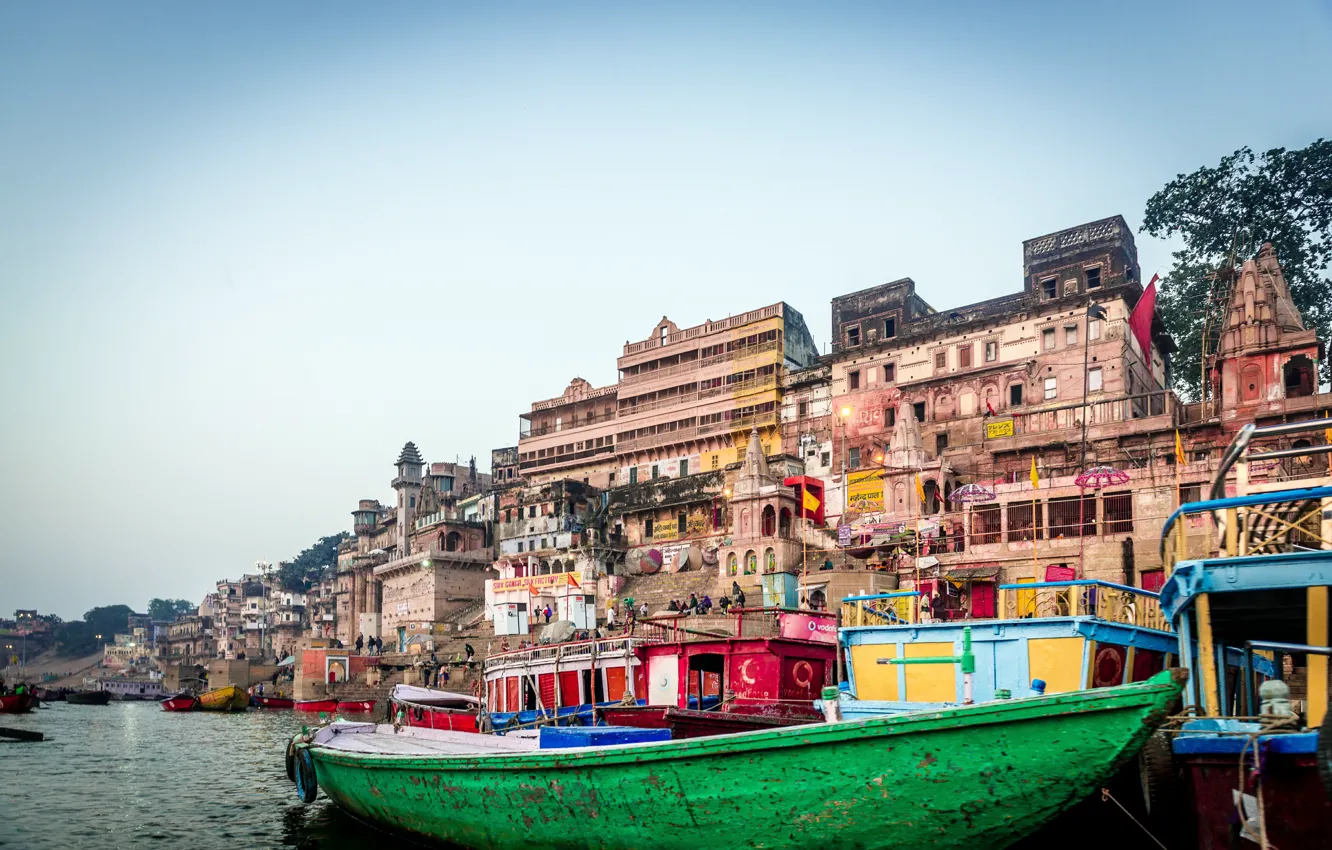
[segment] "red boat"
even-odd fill
[[[24,713],[33,710],[37,704],[37,698],[31,691],[23,694],[0,696],[0,713]]]
[[[336,708],[339,712],[354,713],[372,713],[376,700],[339,700],[336,704]]]
[[[394,719],[401,713],[405,725],[417,727],[456,731],[479,732],[477,712],[479,699],[467,695],[400,684],[394,687],[390,700],[389,719]]]
[[[197,698],[193,694],[184,693],[177,694],[161,701],[163,711],[180,712],[194,710],[198,704]]]
[[[259,707],[274,709],[292,709],[295,705],[295,701],[289,698],[276,697],[260,695],[252,695],[252,702]]]
[[[298,700],[294,701],[293,708],[298,711],[331,713],[337,710],[339,702],[335,699],[322,699],[320,700]]]

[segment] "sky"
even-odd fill
[[[1172,178],[1240,148],[1301,147],[1332,132],[1332,6],[1329,2],[1056,4],[930,3],[149,3],[0,3],[0,616],[24,606],[74,619],[95,605],[125,603],[142,610],[151,596],[199,599],[220,579],[290,557],[322,536],[347,528],[358,498],[390,499],[394,459],[408,439],[430,460],[489,461],[490,449],[517,444],[518,415],[578,378],[610,384],[623,343],[645,338],[664,314],[685,327],[783,300],[804,314],[821,351],[828,346],[830,298],[908,275],[940,310],[1014,292],[1022,287],[1021,240],[1119,213],[1137,230],[1147,198]],[[1169,269],[1169,244],[1136,235],[1144,273]]]

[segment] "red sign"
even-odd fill
[[[837,629],[835,620],[831,617],[817,616],[807,614],[783,613],[780,617],[780,635],[785,638],[835,644],[837,640]]]
[[[1069,581],[1076,580],[1076,571],[1074,568],[1058,565],[1048,565],[1046,568],[1044,581],[1048,582]]]

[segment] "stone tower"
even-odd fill
[[[415,444],[409,440],[404,446],[396,463],[397,474],[391,484],[397,495],[397,558],[403,558],[410,554],[410,532],[422,486],[422,473],[424,462]]]

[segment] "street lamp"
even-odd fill
[[[1087,406],[1089,387],[1088,367],[1089,363],[1090,339],[1090,321],[1107,319],[1107,311],[1102,307],[1093,303],[1088,303],[1083,329],[1084,359],[1083,382],[1083,397],[1081,413],[1082,423],[1080,472],[1085,471],[1086,467],[1087,433],[1089,416]]]
[[[849,505],[848,501],[849,493],[847,477],[848,473],[848,461],[849,449],[847,443],[847,422],[854,410],[849,406],[843,406],[839,411],[843,437],[843,452],[842,475],[843,502],[842,509],[841,524],[845,525]]]

